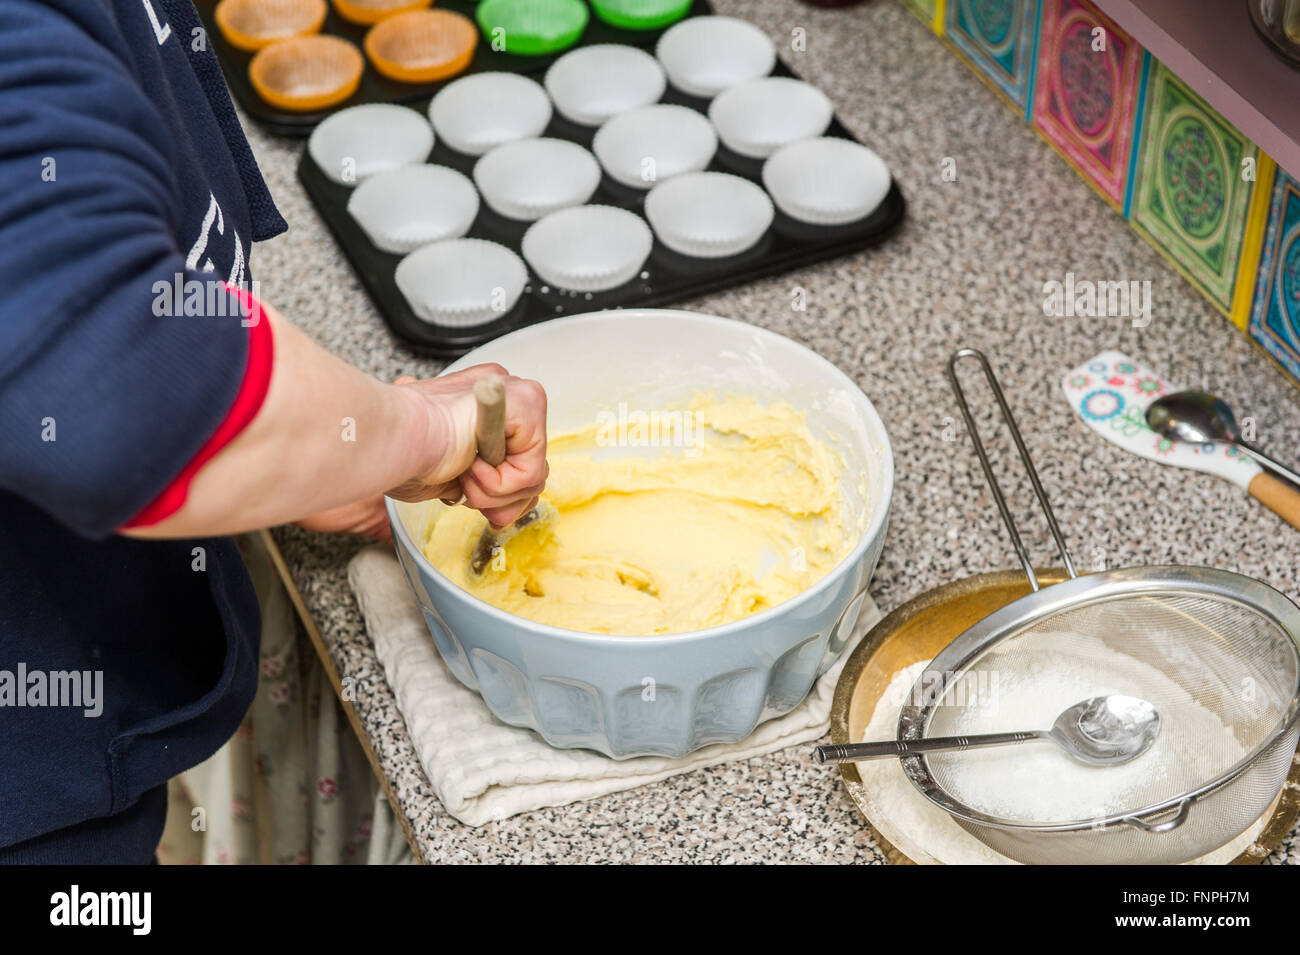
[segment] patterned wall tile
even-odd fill
[[[1263,225],[1264,202],[1252,209],[1255,181],[1243,180],[1243,169],[1248,165],[1271,182],[1272,162],[1162,64],[1155,63],[1148,80],[1131,217],[1134,226],[1212,301],[1227,316],[1244,315],[1249,306]]]
[[[1251,337],[1300,384],[1300,182],[1280,170],[1276,175],[1248,330]]]
[[[946,0],[945,36],[987,82],[1026,117],[1031,99],[1038,5],[1037,0]]]
[[[1145,52],[1134,40],[1086,0],[1043,0],[1041,7],[1032,123],[1044,137],[1116,209],[1124,212],[1141,87]]]

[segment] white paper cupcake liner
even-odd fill
[[[657,102],[667,88],[664,70],[653,56],[637,48],[620,44],[595,44],[571,51],[558,59],[545,73],[544,86],[561,115],[578,124],[596,126],[627,110]]]
[[[549,122],[552,114],[551,102],[542,86],[531,79],[514,73],[498,72],[483,72],[458,79],[442,89],[433,99],[429,108],[429,118],[439,139],[451,148],[468,155],[480,156],[502,143],[540,136]]]
[[[479,159],[473,170],[473,179],[488,205],[499,214],[516,220],[533,221],[558,210],[585,203],[595,191],[600,181],[600,167],[594,156],[585,149],[569,141],[550,138],[534,138],[514,141],[497,147]]]
[[[352,192],[346,209],[377,248],[402,255],[428,243],[466,235],[479,209],[478,191],[466,176],[445,166],[422,164],[395,168],[370,177]]]
[[[400,166],[425,162],[434,146],[434,132],[426,118],[416,110],[392,104],[374,103],[344,109],[328,117],[316,126],[308,141],[308,152],[321,171],[334,182],[349,186],[355,185],[380,172]]]
[[[836,137],[825,137],[792,143],[773,154],[765,163],[762,170],[762,181],[779,209],[792,218],[812,224],[837,225],[857,221],[869,215],[878,207],[890,190],[891,178],[888,168],[876,153],[859,143]]]
[[[768,75],[776,63],[775,45],[759,28],[743,20],[722,16],[699,16],[684,20],[668,29],[661,37],[656,47],[656,55],[674,87],[697,97],[712,98],[724,90],[743,82]]]
[[[709,163],[717,149],[717,137],[709,121],[697,111],[684,106],[658,104],[637,108],[613,117],[598,130],[593,141],[593,152],[611,178],[632,188],[648,189],[675,176],[704,169]]]
[[[773,203],[763,189],[750,181],[734,175],[712,172],[698,172],[685,174],[656,186],[646,197],[645,213],[656,235],[665,246],[684,255],[703,258],[723,257],[738,254],[752,247],[768,229],[774,217]]]
[[[543,280],[559,288],[580,292],[592,292],[615,288],[631,280],[641,268],[653,245],[653,236],[645,222],[633,213],[611,206],[587,205],[556,212],[530,226],[522,238],[522,251],[525,259]]]
[[[527,270],[519,256],[504,246],[482,239],[462,238],[438,242],[421,248],[403,258],[395,270],[395,283],[417,316],[425,321],[442,326],[463,328],[486,324],[509,312],[518,300],[527,282]]]
[[[788,143],[822,135],[830,124],[833,114],[832,105],[824,93],[808,83],[788,77],[765,77],[741,83],[719,94],[710,105],[709,116],[722,142],[735,152],[751,158],[764,158]]]

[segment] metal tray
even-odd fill
[[[906,203],[896,181],[877,210],[857,222],[832,227],[805,225],[778,212],[771,227],[754,247],[737,255],[713,260],[679,255],[656,241],[640,274],[621,287],[597,293],[577,294],[546,287],[531,270],[527,288],[513,310],[490,322],[467,330],[433,325],[416,316],[394,283],[394,270],[402,257],[376,248],[345,209],[352,188],[326,178],[304,149],[298,165],[299,179],[392,331],[417,351],[441,358],[455,357],[484,342],[521,327],[568,314],[626,306],[659,307],[870,247],[887,239],[905,218]],[[495,241],[520,254],[522,236],[530,224],[502,217],[483,204],[467,235]],[[589,203],[619,206],[644,217],[645,193],[604,176]],[[758,183],[763,161],[738,155],[720,144],[709,170],[733,173]],[[572,141],[590,150],[595,128],[576,125],[556,113],[543,135]],[[470,175],[476,159],[437,143],[429,160]],[[706,112],[708,101],[684,94],[670,86],[662,100]],[[855,139],[838,119],[833,119],[827,135]],[[779,60],[772,75],[794,76]]]

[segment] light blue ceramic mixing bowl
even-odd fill
[[[843,652],[860,611],[884,541],[892,492],[893,462],[886,430],[874,407],[853,381],[820,356],[788,339],[746,323],[684,311],[628,309],[576,316],[529,327],[486,344],[449,366],[448,372],[486,361],[500,362],[513,374],[540,380],[547,390],[550,428],[560,432],[592,424],[601,410],[663,408],[687,400],[698,390],[751,395],[764,402],[779,400],[805,411],[810,429],[846,460],[841,485],[849,520],[861,530],[852,552],[821,580],[795,598],[746,619],[710,629],[665,636],[610,636],[571,631],[535,623],[498,610],[461,590],[428,563],[419,546],[435,528],[445,505],[387,502],[398,554],[443,660],[461,682],[480,693],[499,720],[535,730],[554,747],[593,749],[617,758],[650,755],[680,756],[707,745],[739,741],[761,722],[789,712]]]

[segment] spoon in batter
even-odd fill
[[[477,406],[476,438],[478,455],[494,467],[505,461],[505,390],[503,378],[494,375],[482,377],[475,381],[474,390]],[[519,517],[510,525],[498,531],[489,526],[483,531],[470,557],[469,569],[472,578],[479,578],[501,548],[521,530],[531,525],[553,523],[559,516],[552,504],[544,501]]]
[[[955,751],[1049,738],[1076,760],[1094,766],[1113,766],[1129,762],[1147,751],[1159,733],[1160,717],[1153,705],[1140,699],[1123,695],[1095,696],[1072,706],[1059,716],[1050,730],[858,743],[815,747],[814,756],[818,763],[852,762],[883,757],[902,757],[932,752]]]

